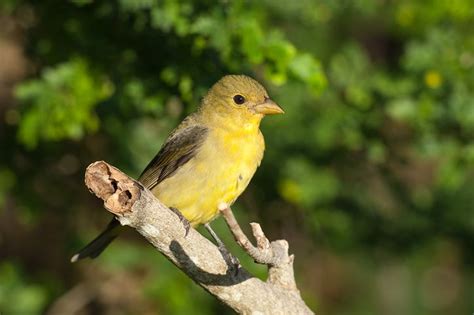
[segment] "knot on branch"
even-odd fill
[[[117,215],[122,215],[127,212],[130,212],[135,201],[139,199],[140,195],[140,189],[136,182],[135,182],[116,168],[103,161],[98,161],[88,166],[85,173],[85,183],[91,192],[104,201],[105,208]]]

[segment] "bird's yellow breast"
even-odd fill
[[[221,203],[232,204],[245,189],[260,163],[263,156],[264,146],[263,136],[258,128],[247,128],[232,130],[218,128],[210,129],[206,139],[203,143],[195,157],[178,169],[174,175],[164,180],[152,189],[156,197],[168,206],[177,208],[193,226],[211,221],[218,213],[218,207]]]

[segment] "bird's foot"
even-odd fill
[[[180,220],[180,221],[183,225],[185,229],[185,237],[187,236],[191,227],[190,223],[182,214],[177,208],[171,207],[170,206],[170,210],[171,210],[177,215]]]
[[[215,241],[216,241],[218,249],[229,268],[229,271],[233,272],[236,276],[241,266],[240,262],[237,257],[236,257],[227,249],[225,245],[220,239],[215,232],[214,232],[209,223],[204,224],[204,226],[208,231]]]
[[[235,256],[225,247],[223,243],[218,245],[218,248],[222,256],[229,268],[229,271],[235,275],[237,275],[238,272],[241,266],[239,259]]]

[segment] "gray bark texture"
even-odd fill
[[[303,301],[294,279],[293,264],[293,255],[288,255],[288,243],[284,240],[270,242],[264,235],[260,225],[252,223],[252,230],[258,246],[253,246],[241,230],[229,208],[221,209],[222,214],[238,243],[258,263],[268,265],[268,277],[266,281],[260,280],[241,267],[230,266],[216,246],[191,227],[186,235],[186,226],[175,212],[166,207],[138,182],[102,160],[89,165],[85,174],[85,182],[90,191],[103,200],[105,208],[117,217],[122,225],[126,225],[135,229],[160,252],[180,269],[191,279],[222,302],[241,314],[314,314]]]

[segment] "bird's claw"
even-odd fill
[[[234,275],[238,275],[237,274],[241,266],[239,259],[231,253],[230,253],[226,247],[222,245],[223,246],[219,245],[218,248],[219,250],[229,268],[230,271],[233,271]]]
[[[230,252],[211,227],[209,223],[205,223],[204,226],[208,231],[214,240],[216,241],[218,249],[227,265],[228,265],[229,269],[230,272],[234,271],[234,275],[235,277],[238,273],[240,269],[241,265],[238,259],[233,255]]]

